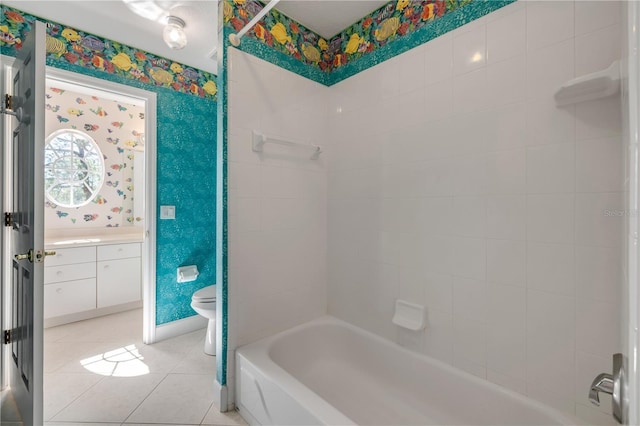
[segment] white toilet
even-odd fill
[[[198,314],[208,319],[207,333],[206,334],[204,348],[204,352],[209,355],[215,355],[216,337],[216,285],[212,285],[203,288],[195,292],[192,297],[191,306]]]

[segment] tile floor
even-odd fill
[[[5,389],[6,390],[0,391],[0,425],[5,426],[24,426],[20,419],[21,419],[15,403],[13,399],[13,396],[9,390]]]
[[[44,397],[44,409],[45,425],[53,426],[108,425],[242,425],[246,424],[236,412],[222,414],[213,403],[213,384],[215,373],[215,357],[203,354],[204,329],[151,345],[142,344],[142,313],[140,309],[51,328],[45,330]]]

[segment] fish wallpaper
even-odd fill
[[[326,73],[330,73],[383,47],[434,23],[434,22],[476,0],[396,0],[388,3],[331,38],[326,39],[292,19],[273,9],[245,35],[263,43],[310,66],[317,68]],[[237,32],[247,24],[264,6],[257,0],[224,0],[223,15],[225,26]]]
[[[215,100],[217,91],[214,74],[183,65],[129,46],[55,23],[47,22],[46,50],[48,61],[60,61],[79,66],[121,76],[148,85],[163,87],[180,92]],[[0,53],[12,56],[21,48],[24,37],[29,32],[36,17],[6,6],[0,6]]]
[[[92,137],[99,147],[104,159],[105,173],[102,187],[91,202],[81,207],[71,208],[59,206],[50,200],[45,198],[45,223],[48,230],[74,228],[125,227],[140,224],[136,219],[134,208],[135,183],[136,179],[134,165],[135,156],[144,156],[143,146],[139,143],[145,124],[143,107],[53,87],[46,87],[45,128],[47,135],[62,129],[76,129],[85,133]]]
[[[57,61],[55,55],[46,60],[49,66],[134,87],[142,87],[157,95],[157,137],[156,141],[157,157],[157,211],[158,216],[160,205],[176,205],[177,219],[159,221],[156,226],[156,324],[160,325],[197,315],[190,306],[192,293],[197,290],[216,281],[217,262],[216,231],[216,187],[217,163],[216,150],[217,118],[217,105],[216,96],[203,96],[150,82],[146,84],[125,73],[108,73],[92,65],[78,66],[63,59]],[[9,45],[4,41],[0,41],[0,53],[12,56],[16,54],[16,44],[21,44],[24,33],[20,31],[20,17],[10,15],[13,22],[8,21],[6,11],[13,12],[0,3],[0,26],[7,26],[8,34],[3,27],[0,38],[13,44]],[[197,263],[200,273],[197,281],[176,285],[175,271],[178,266]],[[102,195],[107,202],[102,205],[90,203],[93,208],[85,214],[101,214],[114,217],[111,209],[120,208],[114,199]],[[71,119],[60,104],[52,102],[53,94],[45,101],[53,109],[60,105],[55,115],[49,115],[57,120],[58,113],[63,121]],[[113,117],[116,112],[101,104],[103,111],[107,112],[107,123],[117,122]],[[57,211],[61,210],[61,216],[68,212],[61,209],[47,207],[48,214],[57,216]],[[79,124],[99,125],[97,131],[107,129],[97,121],[91,120]],[[121,163],[107,162],[107,171],[111,171],[110,166]],[[84,215],[76,217],[76,224],[84,219]],[[107,216],[101,216],[88,223],[94,223]],[[92,113],[87,109],[80,118]],[[209,74],[196,70],[202,77]],[[65,220],[60,218],[60,224],[65,224]],[[93,104],[90,109],[99,110]]]

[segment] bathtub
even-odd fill
[[[236,352],[236,403],[241,415],[251,424],[296,425],[560,425],[576,424],[575,420],[528,398],[473,376],[434,359],[414,353],[375,335],[332,317],[324,317],[240,348]]]

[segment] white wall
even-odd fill
[[[560,108],[555,105],[553,95],[559,85],[572,78],[605,68],[621,56],[621,8],[619,2],[517,2],[332,87],[333,105],[329,125],[335,146],[329,161],[329,258],[328,303],[329,313],[467,371],[594,422],[613,422],[608,401],[598,409],[587,401],[588,386],[597,373],[611,371],[611,355],[620,350],[618,313],[622,266],[622,218],[607,216],[607,211],[623,212],[623,157],[619,96]],[[428,306],[428,327],[423,333],[403,332],[390,324],[395,297]]]
[[[327,187],[326,160],[324,154],[317,160],[310,160],[312,150],[266,145],[262,154],[251,151],[251,135],[253,130],[288,140],[327,145],[323,132],[325,126],[327,89],[320,85],[230,47],[228,62],[228,94],[229,276],[229,349],[228,382],[233,383],[233,356],[234,348],[326,314],[326,198]]]

